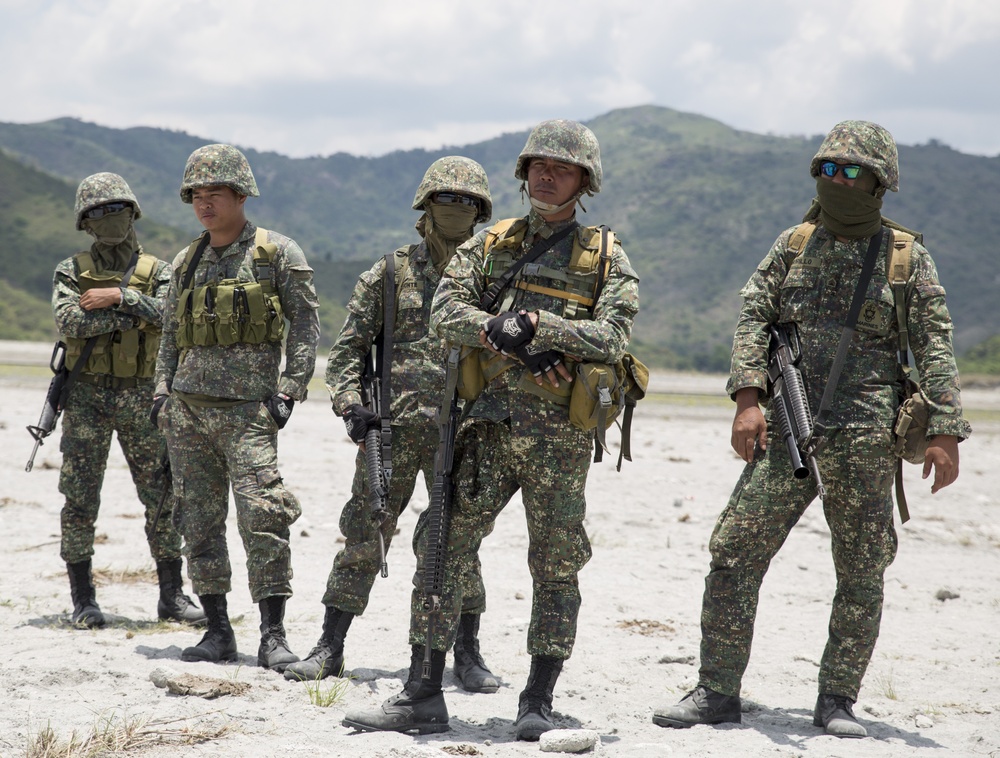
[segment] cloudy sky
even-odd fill
[[[0,121],[33,122],[69,115],[112,127],[155,126],[295,156],[324,155],[339,151],[375,156],[397,149],[469,144],[555,116],[585,120],[619,107],[653,104],[709,116],[737,128],[761,133],[818,135],[843,118],[866,118],[886,125],[903,144],[923,143],[932,137],[967,153],[1000,155],[1000,3],[995,0],[577,0],[199,0],[0,0],[0,44],[5,60],[0,81]]]

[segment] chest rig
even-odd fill
[[[160,342],[160,327],[141,320],[135,327],[125,330],[117,330],[99,336],[82,370],[84,373],[107,375],[120,378],[148,378],[153,376]],[[74,256],[78,286],[81,294],[90,289],[120,287],[125,273],[120,271],[103,271],[97,274],[97,264],[90,252],[86,251]],[[134,271],[128,279],[127,288],[152,296],[158,259],[146,253],[139,253]],[[72,370],[83,351],[88,339],[82,338],[66,337],[66,367]]]
[[[176,316],[178,323],[176,338],[177,346],[182,349],[198,346],[230,345],[236,343],[259,344],[267,342],[280,342],[284,335],[284,318],[280,299],[273,283],[273,259],[277,252],[277,245],[267,242],[268,231],[258,226],[252,247],[254,280],[245,281],[238,278],[217,280],[195,287],[191,285],[202,251],[209,241],[207,232],[189,246],[179,274],[181,292],[177,304]]]

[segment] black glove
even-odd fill
[[[527,312],[522,310],[516,313],[511,311],[505,312],[493,317],[487,322],[485,330],[488,343],[496,350],[505,355],[513,353],[532,339],[535,333],[535,329]]]
[[[363,406],[359,404],[351,405],[344,413],[343,417],[348,435],[356,443],[360,443],[364,442],[368,430],[379,423],[379,416]]]
[[[287,422],[292,412],[295,402],[290,396],[282,393],[275,393],[265,404],[265,406],[277,425],[279,429],[283,429]]]
[[[158,427],[158,416],[162,407],[165,403],[169,395],[159,395],[155,397],[149,414],[149,419],[154,427]]]
[[[516,352],[517,356],[532,373],[536,377],[556,368],[562,361],[562,354],[554,350],[538,349],[529,344],[519,348]]]

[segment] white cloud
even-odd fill
[[[296,155],[323,154],[340,150],[370,155],[408,147],[469,143],[549,117],[589,118],[617,107],[653,103],[710,116],[742,129],[783,134],[820,133],[845,116],[880,119],[904,142],[935,137],[963,150],[1000,153],[1000,102],[992,77],[1000,62],[1000,6],[991,0],[944,3],[928,0],[830,0],[822,4],[775,0],[664,1],[518,0],[463,5],[442,1],[370,0],[364,3],[331,3],[320,0],[176,0],[170,3],[83,0],[34,3],[0,0],[4,21],[0,38],[12,74],[0,80],[0,120],[32,121],[70,115],[112,126],[155,125]]]

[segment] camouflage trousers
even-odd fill
[[[457,435],[453,481],[455,486],[445,565],[445,578],[440,612],[434,612],[431,648],[446,651],[454,642],[463,605],[463,580],[477,563],[480,543],[492,531],[497,517],[519,488],[522,494],[529,537],[527,560],[533,583],[533,602],[527,642],[528,654],[569,659],[575,640],[581,598],[578,583],[578,573],[591,557],[591,548],[583,523],[586,511],[585,490],[593,437],[569,425],[564,407],[552,406],[551,411],[540,413],[535,425],[525,430],[477,417],[464,422]],[[422,544],[418,549],[418,568],[411,603],[410,644],[425,645],[429,618],[420,581],[426,549]]]
[[[160,423],[168,443],[177,503],[174,515],[175,524],[185,538],[189,575],[196,595],[216,595],[231,592],[231,570],[226,535],[230,482],[233,490],[239,532],[246,552],[249,587],[254,603],[275,595],[290,596],[292,575],[289,528],[302,513],[297,498],[284,487],[277,465],[277,425],[262,403],[254,401],[227,408],[190,406],[172,395],[160,413]]]
[[[837,581],[830,617],[828,641],[820,663],[819,692],[856,699],[878,636],[882,610],[884,573],[895,557],[897,547],[891,490],[896,461],[890,450],[891,436],[887,429],[851,429],[832,433],[817,462],[828,494],[823,502],[824,515],[831,532],[831,546]],[[794,480],[787,451],[775,429],[770,429],[768,450],[746,467],[710,539],[711,564],[703,600],[700,683],[726,695],[738,695],[749,658],[760,585],[770,562],[816,494],[814,479]]]
[[[119,444],[127,462],[140,501],[144,507],[147,536],[159,504],[164,485],[159,466],[164,444],[163,436],[149,421],[152,386],[148,383],[135,388],[109,389],[78,382],[70,390],[62,420],[61,450],[63,458],[58,489],[66,498],[61,514],[61,557],[67,564],[86,560],[94,554],[95,525],[100,507],[102,486],[113,432],[117,434]],[[168,561],[181,557],[181,537],[171,524],[173,498],[168,496],[155,532],[146,538],[154,561]]]
[[[336,554],[322,604],[359,615],[363,614],[380,567],[379,535],[368,502],[367,468],[364,454],[359,450],[350,498],[341,512],[340,528],[345,538],[345,546]],[[417,474],[422,471],[429,498],[434,475],[434,459],[439,439],[437,427],[431,422],[421,425],[392,426],[392,471],[387,508],[389,514],[381,528],[388,551],[399,517],[406,509],[414,489]],[[478,558],[474,556],[464,583],[464,613],[482,613],[485,609],[485,595]],[[413,547],[416,551],[426,525],[426,509],[418,518],[413,537]]]

